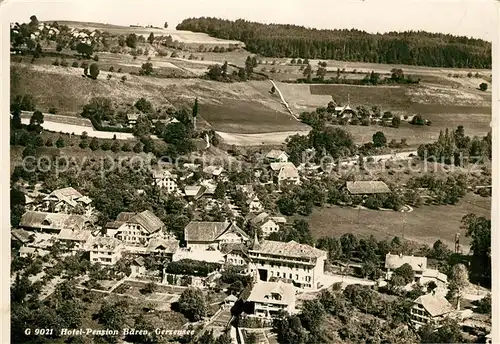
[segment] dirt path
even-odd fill
[[[281,92],[275,83],[271,78],[270,81],[274,87],[280,97],[283,104],[291,115],[296,119],[298,120],[298,118],[293,112],[288,104],[284,98]]]
[[[299,135],[307,135],[310,131],[296,131],[276,132],[253,134],[244,134],[221,132],[217,131],[216,133],[223,139],[224,143],[229,145],[244,146],[274,145],[280,145],[284,143],[287,137],[298,134]]]

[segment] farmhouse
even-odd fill
[[[280,186],[283,182],[284,183],[300,184],[300,177],[297,169],[294,164],[290,162],[284,163],[271,163],[270,166],[271,170],[276,173],[277,171],[277,181]]]
[[[105,265],[113,265],[121,258],[124,247],[121,241],[113,237],[108,237],[100,236],[93,239],[90,245],[90,259],[91,263],[99,263]]]
[[[146,266],[145,259],[142,257],[136,257],[130,265],[131,271],[130,277],[140,277],[145,275],[146,273]]]
[[[60,213],[54,213],[34,211],[28,211],[22,215],[19,227],[25,229],[56,234],[65,229],[80,231],[84,229],[89,228],[89,224],[86,220],[84,216]]]
[[[391,193],[391,191],[387,185],[382,181],[350,181],[346,182],[347,191],[352,195],[363,195],[382,194]]]
[[[324,276],[324,264],[327,258],[327,252],[320,250],[308,245],[298,243],[294,241],[286,242],[264,240],[260,244],[256,237],[249,251],[249,257],[255,265],[260,280],[265,281],[269,281],[272,279],[278,279],[291,280],[296,286],[306,289],[316,289],[320,286],[320,282]]]
[[[253,304],[254,313],[249,315],[260,318],[271,319],[276,318],[282,310],[293,314],[295,311],[296,298],[294,285],[288,283],[284,283],[280,281],[276,282],[262,282],[262,281],[255,284],[246,302]]]
[[[349,118],[356,114],[355,110],[351,108],[350,104],[348,103],[347,105],[343,106],[336,106],[335,108],[335,112],[337,116],[338,117],[345,118]]]
[[[431,293],[431,294],[422,295],[415,300],[410,312],[411,323],[417,328],[430,323],[439,327],[443,320],[454,313],[454,309],[453,307],[444,296]]]
[[[178,191],[177,182],[176,184],[177,176],[177,175],[171,173],[170,171],[166,170],[162,170],[160,171],[154,171],[153,173],[154,185],[155,185],[160,188],[164,189],[169,193],[174,193]]]
[[[149,243],[146,250],[147,254],[158,257],[166,258],[171,261],[174,253],[178,250],[179,246],[179,241],[177,240],[161,238],[152,238]]]
[[[447,275],[442,273],[435,269],[425,269],[423,272],[419,282],[420,284],[424,285],[430,282],[434,282],[437,286],[436,291],[445,291],[448,284],[447,277]]]
[[[122,241],[127,245],[146,245],[155,233],[161,232],[165,227],[162,221],[150,211],[147,210],[140,213],[123,212],[119,214],[116,220],[112,222],[108,222],[105,226],[107,235],[115,237]]]
[[[42,202],[36,209],[40,211],[45,211],[57,213],[69,213],[74,211],[79,206],[84,214],[88,216],[92,213],[93,209],[91,205],[92,200],[86,196],[82,196],[78,191],[71,187],[55,190],[43,199]]]
[[[192,221],[184,228],[184,234],[187,248],[195,250],[206,250],[211,249],[213,250],[220,249],[220,245],[226,243],[244,243],[249,241],[250,239],[247,234],[238,227],[235,223],[221,222],[208,222]]]
[[[268,162],[273,163],[288,162],[288,159],[289,157],[287,153],[281,150],[275,150],[273,149],[267,154],[265,158],[266,158]]]
[[[249,221],[253,225],[261,229],[264,237],[268,237],[271,233],[279,231],[280,228],[279,223],[283,224],[286,223],[286,219],[283,217],[273,217],[268,215],[270,214],[263,212],[256,216],[251,217]]]
[[[248,257],[248,248],[245,243],[239,244],[231,244],[225,243],[227,244],[221,244],[220,251],[222,252],[224,259],[224,263],[227,265],[244,266],[248,267],[249,258]]]
[[[92,239],[92,235],[90,230],[74,230],[64,228],[66,229],[62,229],[56,237],[57,240],[74,245],[74,248],[78,250],[84,250]]]
[[[415,282],[419,282],[422,277],[425,270],[427,270],[427,257],[406,256],[401,254],[399,255],[392,255],[391,253],[387,253],[385,261],[386,275],[387,280],[391,279],[394,270],[400,267],[405,264],[409,264],[412,268],[415,274]]]
[[[210,165],[203,168],[203,173],[207,174],[215,178],[220,176],[223,173],[224,169],[220,166],[216,166]]]
[[[198,186],[186,186],[184,190],[185,197],[189,200],[196,200],[203,196],[204,195],[206,191],[206,187],[201,185],[196,185]]]

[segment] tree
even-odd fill
[[[402,277],[403,277],[405,284],[408,284],[414,281],[415,274],[410,264],[406,263],[394,270],[394,274],[398,275]]]
[[[442,241],[438,239],[433,245],[432,252],[431,251],[432,256],[434,259],[443,260],[447,260],[451,253],[452,253],[450,249]]]
[[[196,130],[196,119],[198,115],[199,106],[198,105],[198,98],[195,98],[195,101],[192,110],[192,114],[194,130]]]
[[[326,75],[326,68],[325,68],[321,66],[317,69],[317,70],[316,74],[319,79],[323,81]]]
[[[207,308],[206,302],[203,293],[199,288],[189,287],[182,292],[179,299],[178,303],[180,312],[186,316],[190,321],[198,321],[202,319],[206,314]]]
[[[40,111],[35,111],[32,115],[30,119],[30,126],[35,127],[40,127],[44,122],[44,116],[42,112]]]
[[[164,24],[164,28],[167,29],[168,27],[168,22],[165,22]]]
[[[450,296],[456,298],[457,305],[457,309],[460,309],[460,299],[462,295],[463,291],[469,284],[469,277],[467,269],[463,264],[455,264],[452,268],[449,280],[449,288]]]
[[[92,63],[90,66],[89,70],[90,76],[92,79],[96,80],[98,76],[100,71],[99,72],[99,67],[96,63]]]
[[[135,153],[139,153],[143,151],[143,146],[141,142],[138,142],[134,145],[133,150]]]
[[[326,312],[322,304],[319,300],[315,299],[316,300],[308,300],[304,301],[301,312],[300,316],[301,322],[305,328],[313,334],[319,334],[321,331],[325,321]]]
[[[84,43],[78,43],[76,47],[76,51],[84,57],[89,59],[93,53],[93,49],[92,46]]]
[[[483,82],[483,84],[482,82],[479,86],[479,89],[482,91],[486,91],[488,88],[488,84]]]
[[[386,145],[387,141],[387,140],[383,132],[379,131],[373,135],[372,140],[375,147],[383,147]]]
[[[147,38],[149,44],[153,44],[155,39],[154,34],[155,33],[151,32],[148,38],[148,40]]]
[[[306,68],[304,69],[303,74],[307,81],[309,82],[311,81],[312,73],[312,69],[310,65],[311,64],[307,64]]]
[[[140,115],[137,120],[137,122],[134,127],[134,136],[141,138],[142,137],[148,137],[150,136],[152,127],[151,122],[145,115]]]
[[[471,250],[473,253],[473,260],[471,264],[471,269],[473,277],[488,285],[491,283],[491,220],[472,214],[467,214],[461,219],[462,228],[466,229],[466,236],[472,238],[471,246]]]
[[[90,142],[89,147],[92,151],[94,151],[98,149],[99,149],[99,142],[97,138],[95,137],[93,137]]]
[[[63,138],[61,137],[59,137],[57,141],[55,143],[57,148],[63,148],[65,146],[65,142]]]
[[[132,33],[126,37],[126,41],[125,42],[127,46],[133,49],[135,49],[137,46],[137,38],[136,34]]]
[[[221,200],[224,199],[226,192],[225,184],[223,182],[219,182],[216,187],[214,194],[215,199]]]
[[[436,329],[433,324],[427,324],[423,326],[419,329],[418,334],[420,338],[420,343],[462,343],[466,342],[464,338],[459,324],[455,319],[448,318],[443,321],[440,327]]]
[[[306,343],[308,338],[306,330],[302,326],[300,319],[297,315],[288,315],[284,314],[276,318],[273,322],[273,327],[277,335],[277,339],[279,343],[296,344],[302,344]]]
[[[149,114],[154,112],[154,108],[152,103],[144,98],[145,97],[141,97],[134,105],[136,109],[146,114]]]
[[[140,75],[148,75],[146,76],[152,75],[153,71],[153,64],[150,62],[149,62],[142,64],[140,72],[139,70]]]
[[[401,123],[401,120],[399,116],[395,116],[394,118],[393,116],[392,122],[392,126],[396,128],[400,128],[399,127]]]

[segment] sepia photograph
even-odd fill
[[[492,298],[492,213],[494,169],[493,116],[498,102],[493,41],[498,38],[498,5],[493,1],[334,0],[210,1],[109,0],[15,1],[1,3],[3,83],[7,151],[4,161],[7,234],[5,284],[9,281],[10,343],[278,344],[419,343],[495,343]]]

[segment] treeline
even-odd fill
[[[214,18],[187,18],[177,26],[177,30],[188,30],[196,32],[203,32],[218,38],[243,41],[250,52],[269,57],[295,57],[393,64],[400,64],[460,68],[491,68],[491,44],[483,40],[445,34],[430,33],[422,31],[396,32],[381,34],[371,34],[358,30],[317,30],[294,25],[264,24],[242,20],[231,21]]]

